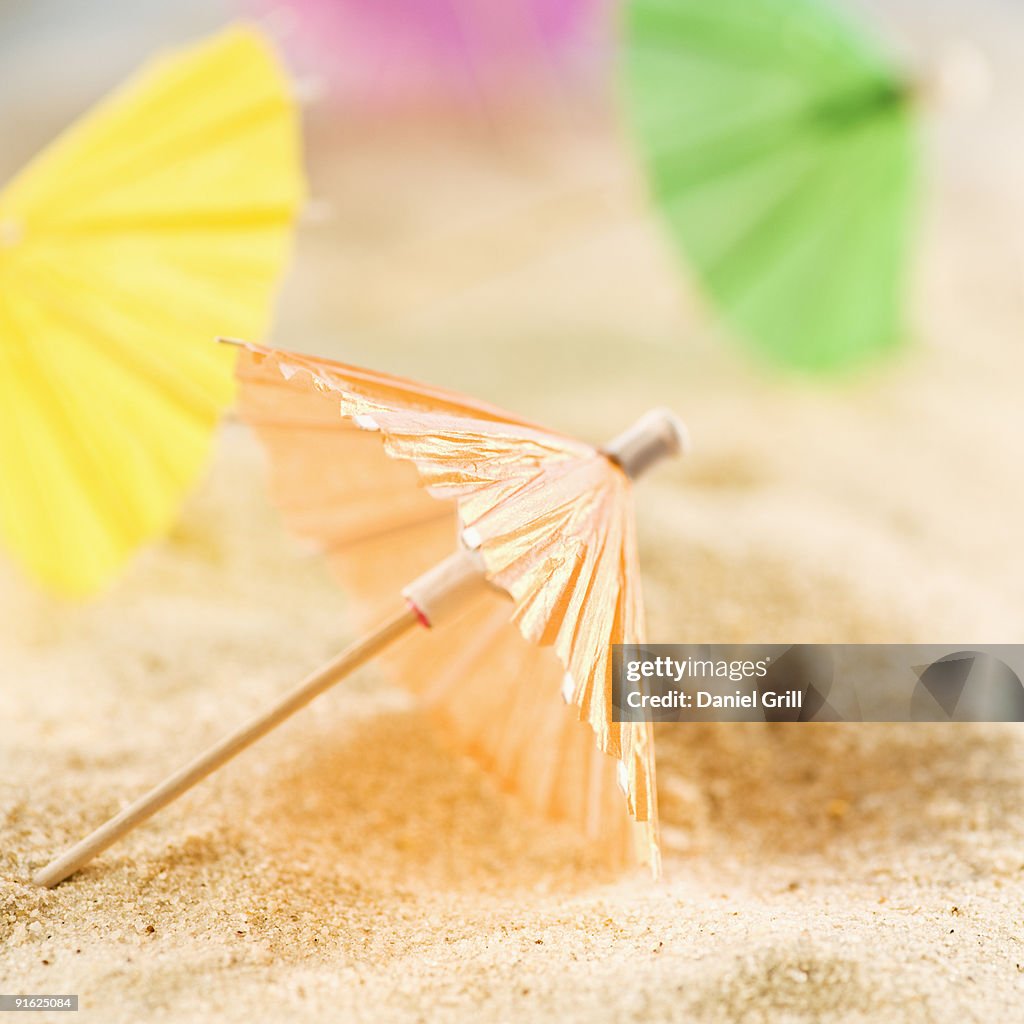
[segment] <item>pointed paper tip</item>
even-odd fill
[[[661,880],[663,873],[661,852],[656,840],[652,840],[650,844],[649,859],[649,864],[652,876],[655,881]]]
[[[564,674],[560,691],[563,700],[566,705],[572,705],[575,695],[575,683],[571,675],[568,672]]]
[[[364,431],[376,432],[380,430],[380,425],[370,414],[358,414],[353,417],[353,421],[357,427]]]
[[[616,778],[617,784],[621,792],[628,797],[629,794],[629,774],[625,762],[619,761],[616,767]]]

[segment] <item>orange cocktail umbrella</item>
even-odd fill
[[[401,680],[415,690],[456,739],[531,809],[553,819],[570,821],[611,850],[622,850],[633,837],[640,857],[659,870],[654,749],[650,723],[615,723],[612,712],[612,645],[645,640],[630,480],[685,445],[685,431],[670,413],[655,410],[601,449],[531,424],[472,399],[371,371],[291,353],[243,344],[237,369],[242,414],[269,447],[274,493],[292,529],[321,543],[340,572],[383,623],[268,710],[191,762],[37,874],[37,884],[54,885],[358,666],[386,649],[401,666]],[[381,597],[391,602],[391,611],[380,611]]]

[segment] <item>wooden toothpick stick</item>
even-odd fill
[[[403,590],[407,606],[395,614],[368,636],[350,646],[331,661],[308,677],[273,706],[230,734],[174,773],[34,875],[33,882],[46,888],[56,885],[74,873],[96,856],[349,674],[368,661],[416,625],[430,627],[455,612],[462,604],[489,587],[479,553],[461,546],[456,552],[419,577]]]
[[[269,708],[191,761],[34,875],[33,881],[42,887],[54,886],[267,733],[374,656],[418,623],[428,628],[451,615],[463,603],[491,586],[487,581],[483,557],[469,537],[472,531],[463,531],[459,550],[416,579],[402,591],[408,604],[367,637],[355,643]],[[687,446],[685,428],[667,412],[655,409],[609,443],[601,451],[630,477],[639,476],[655,463]]]
[[[411,605],[393,616],[367,637],[352,645],[306,679],[269,709],[258,715],[172,774],[162,782],[35,874],[32,881],[39,886],[52,887],[77,871],[97,855],[199,782],[367,661],[420,621],[417,612]]]

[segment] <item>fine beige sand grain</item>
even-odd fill
[[[168,542],[145,553],[102,600],[73,608],[32,591],[5,562],[0,570],[0,992],[79,993],[86,1021],[281,1021],[1024,1021],[1024,728],[1013,726],[669,726],[658,735],[666,878],[610,874],[573,836],[521,817],[474,768],[448,750],[393,682],[371,668],[330,694],[54,892],[31,886],[31,871],[350,640],[349,601],[317,560],[285,537],[265,498],[260,453],[238,424],[226,425],[210,470]],[[652,404],[672,405],[690,422],[695,455],[644,484],[637,497],[652,640],[1024,642],[1024,616],[1024,163],[1012,113],[1024,94],[1000,32],[990,34],[1002,92],[979,116],[937,118],[927,140],[931,170],[915,299],[915,343],[899,358],[852,381],[820,387],[766,376],[714,337],[645,205],[623,145],[604,117],[587,108],[557,109],[543,126],[454,130],[422,122],[386,133],[314,119],[314,187],[337,207],[332,224],[305,232],[275,341],[459,387],[597,441]]]

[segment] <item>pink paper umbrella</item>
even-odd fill
[[[540,77],[570,74],[596,52],[606,0],[358,0],[288,0],[288,6],[298,17],[299,40],[342,95],[373,102],[491,98],[515,90]]]

